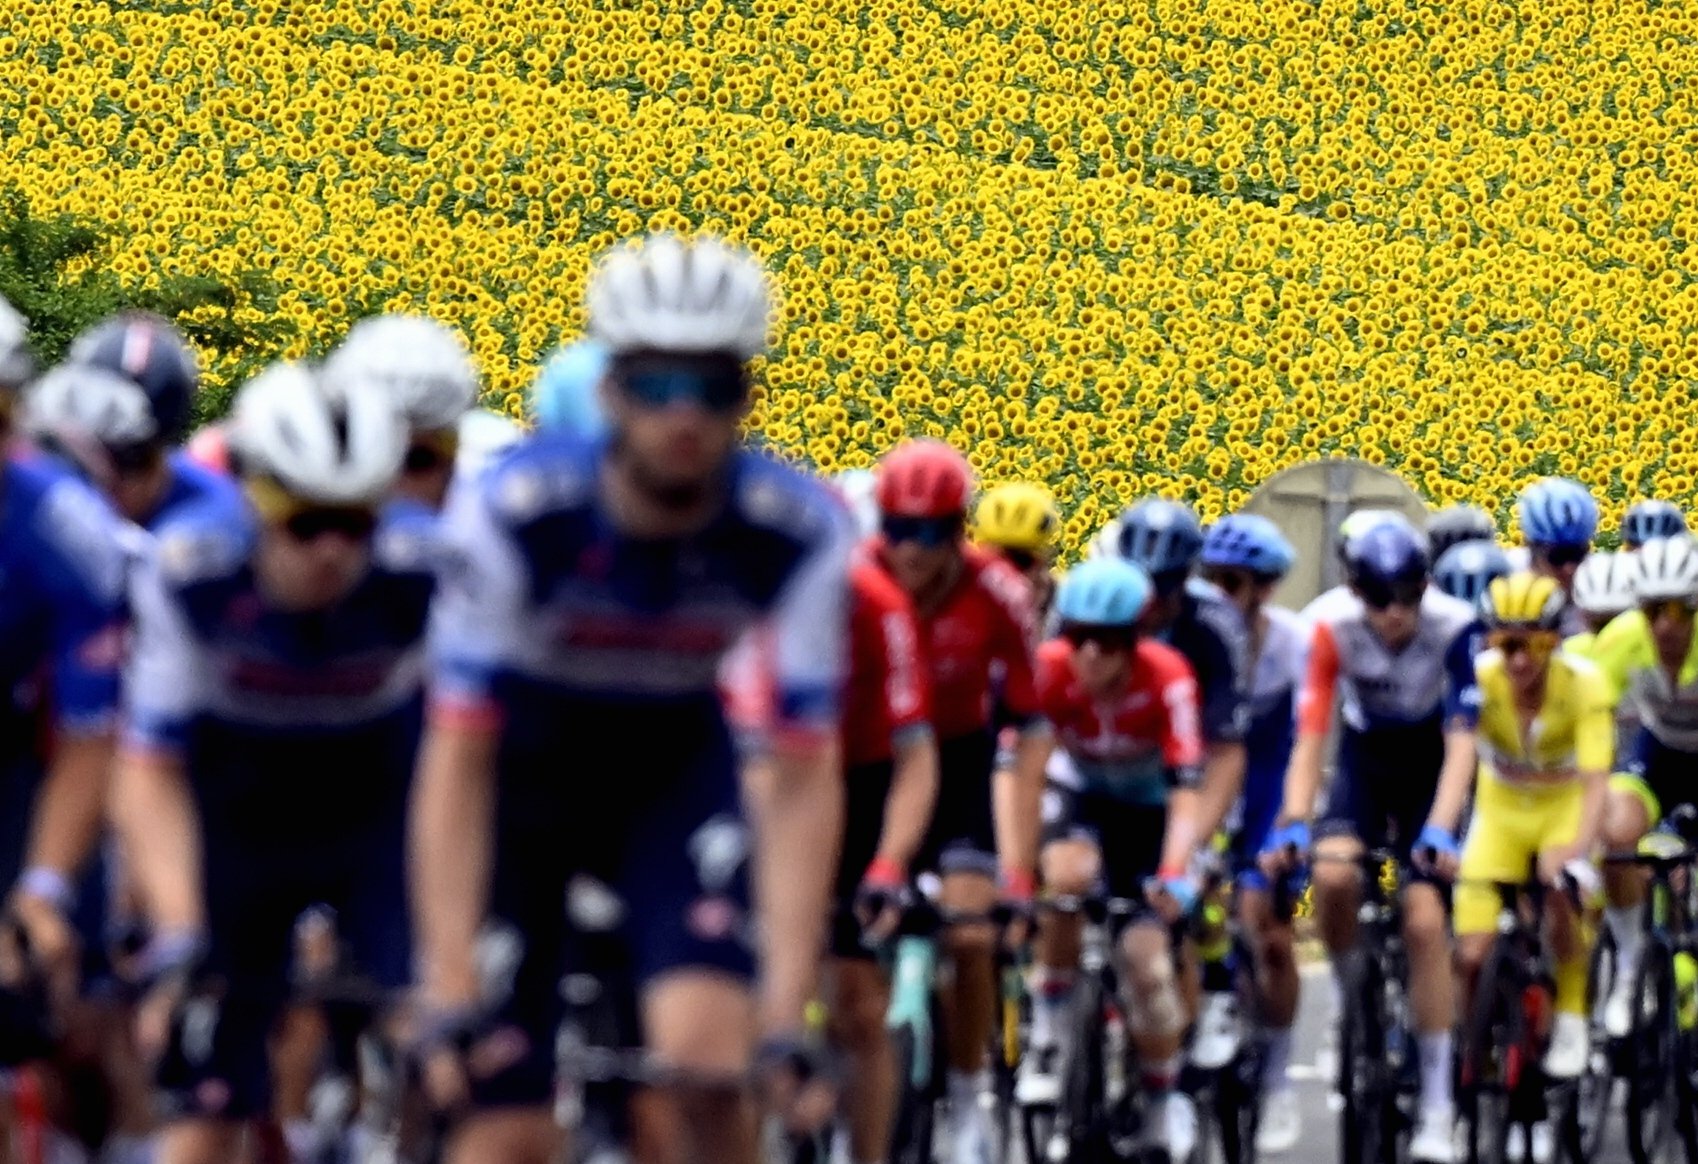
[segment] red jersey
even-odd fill
[[[844,762],[851,767],[891,760],[899,743],[912,736],[930,732],[929,681],[919,650],[919,630],[911,601],[898,585],[874,564],[857,559],[850,572],[850,665],[842,723]],[[721,688],[729,719],[740,734],[761,738],[773,725],[775,701],[765,634],[758,630],[749,632],[727,656],[721,671]]]
[[[1043,643],[1038,652],[1037,687],[1042,712],[1083,783],[1094,790],[1108,791],[1137,803],[1164,803],[1170,774],[1184,786],[1195,781],[1203,756],[1197,684],[1191,667],[1181,654],[1166,645],[1147,639],[1138,641],[1128,685],[1116,698],[1099,703],[1091,697],[1077,678],[1072,663],[1073,647],[1062,638]]]
[[[950,740],[988,729],[991,721],[993,679],[1000,684],[998,692],[1004,711],[1015,721],[1029,720],[1038,714],[1031,645],[1035,620],[1030,584],[1008,563],[974,546],[964,547],[963,569],[953,588],[934,612],[920,615],[922,654],[929,666],[934,727],[939,740]],[[875,541],[871,547],[876,557],[882,547]]]

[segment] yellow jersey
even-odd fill
[[[1563,650],[1555,651],[1549,660],[1542,706],[1524,732],[1502,653],[1488,649],[1475,658],[1480,710],[1476,734],[1483,775],[1491,775],[1505,781],[1532,781],[1548,783],[1574,778],[1582,772],[1609,773],[1614,760],[1615,726],[1612,693],[1609,683],[1589,660]]]

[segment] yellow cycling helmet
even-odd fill
[[[1519,572],[1494,579],[1481,597],[1479,607],[1481,617],[1490,629],[1515,629],[1533,631],[1554,631],[1559,629],[1567,603],[1567,598],[1559,583],[1553,578],[1526,572]]]
[[[1037,553],[1046,550],[1051,546],[1060,528],[1060,517],[1052,495],[1042,486],[1023,481],[996,486],[983,494],[975,509],[973,531],[978,541],[994,546]]]

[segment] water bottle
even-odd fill
[[[1126,1068],[1128,1040],[1125,1020],[1117,1001],[1108,1000],[1105,1005],[1105,1016],[1103,1049],[1105,1069],[1104,1095],[1107,1102],[1113,1104],[1120,1102],[1126,1095],[1128,1085]]]
[[[1675,954],[1673,959],[1678,1029],[1691,1032],[1698,1023],[1698,963],[1691,952],[1681,951]]]

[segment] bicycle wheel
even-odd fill
[[[1634,994],[1636,1028],[1632,1034],[1627,1117],[1628,1149],[1635,1164],[1664,1164],[1673,1159],[1679,1090],[1676,1083],[1676,1044],[1679,1037],[1676,1020],[1672,952],[1665,942],[1653,939],[1646,942]]]
[[[1071,1045],[1063,1076],[1062,1101],[1046,1149],[1045,1159],[1054,1164],[1102,1164],[1109,1160],[1107,1125],[1103,1025],[1105,996],[1103,984],[1095,975],[1084,975],[1075,992]]]
[[[1395,1134],[1386,1117],[1392,1100],[1392,1082],[1386,1067],[1385,1037],[1380,1006],[1383,990],[1378,961],[1360,949],[1348,956],[1343,975],[1343,1001],[1338,1044],[1338,1090],[1343,1099],[1339,1138],[1342,1164],[1381,1164],[1394,1149]]]
[[[1520,984],[1513,973],[1509,954],[1500,938],[1489,953],[1479,977],[1464,1041],[1460,1075],[1460,1105],[1466,1131],[1468,1164],[1500,1164],[1507,1159],[1512,1104],[1520,1088],[1524,1072],[1533,1066],[1526,1062],[1522,1025],[1523,1016]]]
[[[1568,1156],[1571,1160],[1584,1161],[1595,1159],[1606,1134],[1612,1097],[1616,1081],[1610,1040],[1602,1021],[1602,1003],[1614,979],[1616,964],[1614,941],[1608,927],[1604,925],[1595,942],[1589,964],[1586,1012],[1590,1028],[1590,1051],[1585,1069],[1574,1085],[1570,1100],[1563,1109],[1562,1130]]]
[[[916,1082],[914,1075],[915,1055],[921,1051],[916,1042],[919,1034],[911,1024],[904,1024],[891,1032],[901,1088],[892,1136],[891,1164],[932,1164],[935,1131],[936,1089],[934,1078]],[[936,1074],[935,1048],[933,1048],[932,1075]]]
[[[1234,988],[1239,1002],[1239,1013],[1250,1017],[1249,1029],[1234,1059],[1221,1070],[1215,1085],[1215,1121],[1218,1126],[1224,1164],[1254,1164],[1264,1078],[1265,1046],[1260,1023],[1254,1020],[1259,1011],[1253,959],[1250,951],[1240,943],[1235,952]]]

